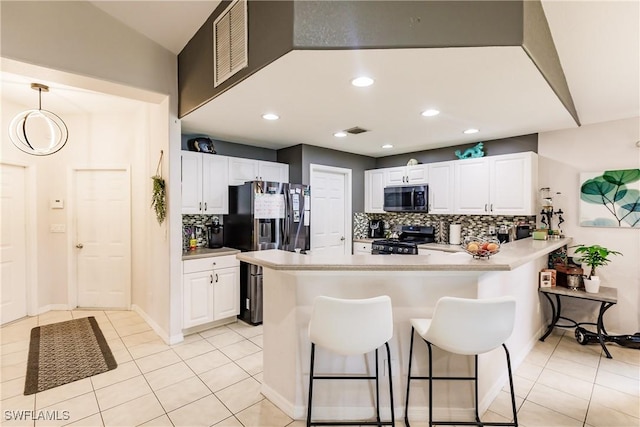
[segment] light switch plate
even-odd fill
[[[53,199],[50,201],[50,205],[51,209],[63,209],[64,207],[64,203],[63,199]]]
[[[66,225],[64,224],[51,224],[50,227],[50,232],[53,233],[65,233],[66,231]]]

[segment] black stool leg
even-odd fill
[[[314,364],[315,348],[315,344],[311,343],[310,371],[309,378],[309,386],[308,403],[307,418],[306,427],[310,427],[311,423],[312,398],[313,383],[314,373]]]
[[[478,400],[479,402],[478,393],[478,355],[474,355],[474,380],[475,402],[475,413],[476,421],[480,423],[480,419],[478,409]]]
[[[428,349],[429,365],[429,427],[433,427],[433,379],[432,348],[431,343],[426,341]]]
[[[518,426],[517,415],[517,411],[515,397],[515,392],[513,382],[509,351],[508,350],[505,344],[502,344],[503,348],[504,348],[507,362],[509,380],[511,396],[512,409],[513,413],[513,425],[516,427]]]
[[[378,349],[376,349],[375,352],[375,376],[376,398],[376,410],[377,420],[379,424],[380,422],[380,406],[379,385],[379,373],[378,360],[379,362],[378,355]]]
[[[392,371],[391,370],[391,359],[390,348],[388,344],[389,343],[385,343],[387,353],[388,369],[389,380],[390,400],[391,420],[392,426],[395,426],[394,402],[393,395]]]
[[[412,326],[411,333],[410,347],[409,360],[408,368],[407,385],[405,405],[405,412],[404,414],[405,426],[410,427],[408,416],[408,412],[409,396],[411,376],[412,358],[414,339],[414,329]]]

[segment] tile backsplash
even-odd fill
[[[214,218],[218,218],[220,223],[222,224],[222,216],[214,215],[182,215],[182,223],[183,233],[182,237],[183,250],[187,250],[189,247],[189,242],[192,229],[195,233],[197,241],[197,247],[207,247],[206,232],[206,225],[212,222]]]
[[[452,223],[458,223],[462,225],[462,238],[469,235],[479,236],[481,237],[487,235],[489,226],[495,226],[496,230],[500,225],[507,224],[511,224],[523,222],[528,223],[534,228],[536,223],[536,216],[510,216],[468,215],[438,215],[414,213],[390,213],[382,214],[354,213],[353,223],[354,227],[353,238],[367,238],[369,220],[383,220],[385,224],[385,231],[389,234],[399,226],[404,225],[430,225],[435,227],[436,242],[439,237],[446,242],[448,238],[448,226]],[[440,224],[444,224],[445,228],[441,234]]]

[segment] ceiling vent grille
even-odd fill
[[[242,69],[248,67],[247,28],[247,0],[234,0],[229,6],[213,23],[214,73],[214,86],[216,87]]]
[[[369,130],[361,128],[356,126],[345,130],[347,133],[356,135],[362,133],[368,132]]]

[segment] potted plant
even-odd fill
[[[590,269],[588,276],[585,276],[585,287],[588,292],[597,293],[599,289],[599,278],[596,272],[596,268],[607,265],[610,261],[608,258],[609,255],[622,255],[621,253],[598,245],[584,246],[586,245],[577,245],[575,251],[575,252],[579,257],[580,262],[587,265]]]

